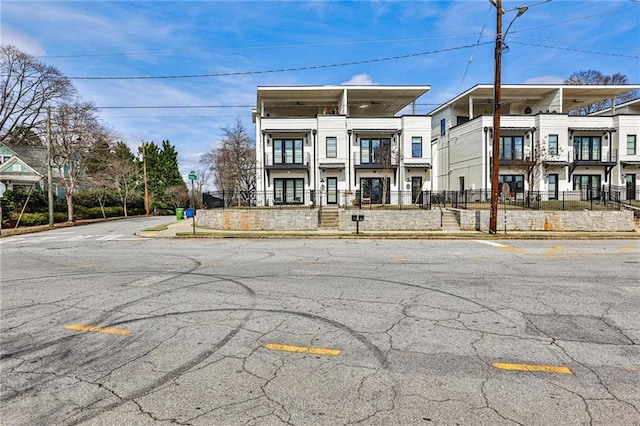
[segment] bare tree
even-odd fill
[[[64,76],[55,68],[41,63],[34,57],[19,50],[11,45],[1,45],[0,50],[0,89],[1,93],[0,114],[0,143],[11,139],[15,143],[21,143],[22,136],[28,136],[32,134],[31,130],[45,119],[45,106],[67,100],[74,94],[75,90],[69,79]]]
[[[189,204],[189,193],[185,185],[174,185],[166,188],[165,191],[165,198],[168,203],[175,208],[182,208]]]
[[[92,145],[109,137],[108,133],[104,127],[98,122],[96,108],[90,103],[77,101],[59,105],[53,112],[51,118],[52,153],[52,166],[56,168],[61,182],[64,187],[67,206],[68,222],[74,221],[74,213],[73,194],[77,191],[82,179],[86,177],[86,160],[89,155]]]
[[[201,163],[200,168],[195,171],[199,179],[195,183],[195,198],[196,208],[201,209],[203,204],[202,200],[202,196],[204,187],[208,184],[211,179],[212,175],[212,171],[210,165]]]
[[[128,146],[124,142],[120,141],[115,144],[110,144],[107,153],[102,149],[98,150],[98,153],[102,153],[102,157],[98,160],[94,156],[90,156],[88,164],[93,165],[94,172],[89,177],[90,181],[96,186],[116,191],[122,204],[124,217],[128,217],[128,203],[133,200],[133,197],[138,194],[137,189],[141,186],[142,182],[140,174],[140,169],[133,154]],[[95,155],[95,149],[90,151]]]
[[[252,202],[255,195],[256,186],[255,173],[256,169],[255,156],[255,145],[238,118],[234,127],[223,127],[224,137],[218,146],[202,156],[200,162],[209,166],[213,173],[216,188],[224,193],[225,203],[228,204],[229,200],[245,205]]]
[[[393,170],[393,166],[397,163],[395,158],[398,154],[397,150],[391,146],[391,140],[381,140],[376,155],[376,162],[380,163],[382,176],[382,206],[386,205],[389,201],[387,197],[390,191],[389,184],[390,186],[390,176]]]
[[[628,84],[628,80],[627,76],[619,73],[615,73],[611,75],[606,75],[599,71],[590,69],[576,72],[570,75],[563,83],[573,85],[623,85]],[[586,107],[582,107],[575,110],[571,115],[586,115],[612,107],[610,100],[604,100],[590,105]],[[623,103],[637,98],[639,94],[637,90],[633,90],[616,97],[615,104]]]

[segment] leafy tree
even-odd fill
[[[244,204],[250,203],[255,196],[256,185],[255,176],[256,169],[255,144],[243,126],[241,121],[237,120],[235,126],[222,128],[224,135],[218,146],[202,156],[200,160],[201,164],[208,165],[212,171],[217,189],[224,193],[225,202],[232,200]]]
[[[1,95],[0,110],[0,142],[11,141],[18,143],[26,141],[22,136],[29,135],[27,140],[31,143],[33,139],[29,133],[36,125],[45,122],[45,106],[69,100],[75,94],[75,90],[69,79],[62,75],[56,68],[43,64],[34,57],[19,50],[13,45],[1,45],[0,50],[0,91]]]
[[[186,189],[186,185],[180,173],[177,158],[178,154],[174,146],[168,140],[164,140],[161,147],[152,142],[145,142],[141,152],[144,151],[144,155],[146,159],[147,176],[149,191],[155,201],[164,200],[166,189],[171,186],[182,185]]]
[[[628,77],[619,73],[615,73],[611,75],[606,75],[599,71],[591,69],[575,72],[564,81],[565,84],[574,85],[623,85],[628,84]],[[588,106],[576,109],[571,115],[586,115],[612,107],[610,100],[604,100]],[[633,90],[619,96],[615,100],[616,104],[624,103],[637,98],[639,94],[637,90]]]

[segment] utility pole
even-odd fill
[[[54,204],[53,187],[52,164],[52,151],[51,128],[51,108],[47,107],[46,135],[47,143],[47,176],[48,198],[48,205],[49,227],[54,228]]]
[[[494,89],[493,136],[492,163],[491,196],[491,202],[489,234],[497,234],[497,228],[498,203],[499,189],[499,162],[500,124],[501,80],[502,33],[502,16],[503,12],[502,5],[502,0],[495,0],[495,7],[497,11],[496,41],[495,44],[495,74]]]
[[[145,207],[146,215],[149,216],[150,214],[149,191],[148,190],[148,181],[146,161],[146,144],[143,142],[142,148],[143,162],[144,189]]]

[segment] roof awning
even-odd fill
[[[565,166],[569,165],[569,162],[568,161],[558,160],[556,161],[550,160],[546,161],[542,161],[545,166]]]
[[[622,161],[621,159],[621,165],[627,167],[640,167],[640,161]]]
[[[414,168],[417,169],[429,169],[432,167],[430,163],[405,163],[404,166],[405,168],[410,169]]]
[[[569,127],[568,130],[572,132],[578,131],[583,132],[616,132],[616,129],[614,128],[602,127],[604,128],[587,128],[573,127]]]
[[[356,134],[392,134],[401,133],[401,129],[352,129],[352,132]]]
[[[345,167],[344,163],[319,163],[319,165],[318,167],[322,169],[330,169],[335,170],[340,169],[344,169]]]
[[[532,132],[536,130],[536,128],[534,127],[510,127],[500,126],[500,130],[503,131],[518,131],[523,132],[532,131]]]
[[[313,129],[265,129],[261,131],[264,134],[299,134],[303,133],[306,134],[310,133]]]

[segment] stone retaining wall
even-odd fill
[[[598,232],[619,232],[634,231],[633,211],[516,211],[508,210],[506,214],[506,231],[575,231]],[[488,231],[490,211],[456,210],[456,214],[461,230],[477,230]],[[505,212],[499,210],[497,224],[498,232],[505,229]]]
[[[506,231],[576,231],[599,232],[621,232],[634,231],[634,219],[632,211],[507,211],[506,220]],[[318,229],[319,209],[212,209],[214,210],[197,210],[196,223],[213,229],[245,231],[314,231]],[[375,231],[436,231],[441,229],[441,214],[439,210],[342,210],[338,210],[338,231],[355,231],[357,225],[351,219],[353,214],[363,215],[365,220],[359,223],[360,232]],[[477,230],[488,231],[490,211],[454,210],[461,230]],[[505,216],[503,211],[499,211],[497,227],[499,231],[505,230]]]
[[[356,223],[352,221],[352,215],[363,215],[364,219],[359,225],[360,232],[373,231],[423,231],[440,230],[441,214],[439,210],[340,210],[338,227],[340,231],[356,231]]]
[[[197,210],[196,219],[197,224],[214,229],[226,230],[249,231],[309,231],[318,229],[318,210],[290,209],[214,209],[210,210]]]

